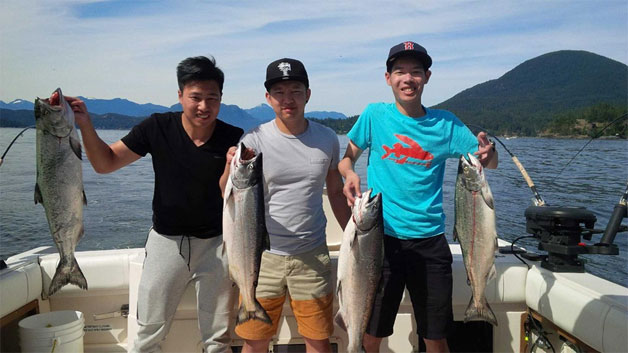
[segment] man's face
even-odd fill
[[[429,70],[424,70],[422,63],[415,58],[408,56],[402,56],[394,61],[391,72],[386,72],[386,80],[388,85],[392,88],[396,101],[400,103],[409,102],[416,102],[420,104],[424,86],[429,80],[431,73]]]
[[[301,82],[292,80],[281,81],[272,85],[270,89],[266,94],[266,98],[268,103],[273,109],[277,117],[287,122],[292,120],[303,119],[305,106],[309,98],[311,93],[310,89],[306,89],[305,85]]]
[[[183,108],[183,113],[184,117],[193,127],[200,128],[205,128],[212,125],[215,121],[219,112],[221,100],[221,95],[218,83],[212,79],[208,81],[195,81],[187,83],[183,88],[183,91],[178,91],[179,101]]]

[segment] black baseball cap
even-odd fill
[[[264,84],[268,92],[271,86],[279,81],[290,80],[294,80],[302,82],[309,89],[309,82],[307,73],[303,63],[295,59],[283,58],[272,62],[267,66],[266,80]]]
[[[432,64],[432,60],[424,47],[414,42],[410,41],[406,41],[396,45],[391,48],[386,63],[387,71],[390,72],[394,61],[401,56],[413,56],[417,58],[423,64],[423,68],[426,70],[430,68]]]

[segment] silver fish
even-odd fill
[[[224,195],[223,222],[223,237],[224,245],[223,249],[227,254],[229,272],[232,279],[240,289],[241,301],[236,320],[238,325],[254,318],[272,325],[271,319],[255,297],[257,283],[263,250],[269,249],[269,239],[265,223],[265,210],[263,188],[262,152],[247,160],[243,159],[246,148],[241,142],[230,165],[230,172]]]
[[[495,213],[493,196],[486,180],[483,167],[477,158],[471,154],[468,155],[469,162],[463,155],[460,159],[455,189],[455,215],[454,240],[459,240],[461,247],[469,284],[472,291],[472,297],[465,313],[465,322],[483,320],[497,326],[497,320],[485,297],[485,289],[488,281],[495,277],[495,270],[494,259],[497,248],[497,238],[495,220]]]
[[[339,309],[335,317],[335,322],[348,333],[348,343],[347,352],[362,352],[362,339],[371,314],[373,301],[380,281],[382,264],[384,255],[383,250],[383,223],[381,194],[371,197],[372,189],[368,189],[360,198],[356,198],[352,211],[353,216],[349,221],[343,234],[338,261],[337,280],[336,290],[339,302]]]
[[[51,295],[70,282],[83,289],[87,289],[87,282],[74,256],[75,247],[84,234],[83,221],[83,206],[86,202],[82,179],[82,148],[74,124],[74,114],[59,88],[47,99],[36,99],[34,110],[36,121],[36,166],[37,174],[34,201],[43,205],[51,233],[60,256],[60,260],[50,284],[47,295]]]

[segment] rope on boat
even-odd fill
[[[527,266],[528,270],[532,267],[524,260],[520,257],[514,249],[514,246],[516,242],[522,239],[529,238],[536,238],[533,236],[522,236],[517,238],[512,242],[511,243],[511,253],[524,264]]]

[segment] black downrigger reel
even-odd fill
[[[584,261],[579,259],[577,255],[584,254],[615,255],[619,254],[619,249],[613,242],[617,233],[628,230],[627,226],[621,225],[622,220],[627,217],[628,183],[626,189],[619,203],[615,206],[614,211],[605,230],[597,230],[593,228],[597,219],[595,214],[583,207],[554,207],[542,205],[529,206],[525,211],[526,223],[526,231],[540,240],[538,249],[546,251],[548,255],[542,255],[542,267],[554,272],[584,272]],[[593,234],[599,234],[604,233],[599,243],[592,245],[585,244],[581,239],[591,240]]]

